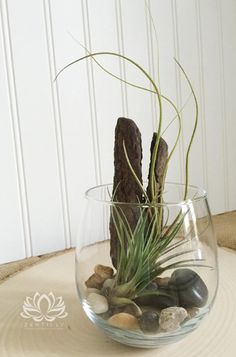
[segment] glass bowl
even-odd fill
[[[202,320],[210,311],[216,295],[218,282],[217,247],[206,191],[189,185],[187,199],[183,201],[185,186],[181,184],[167,183],[164,188],[163,203],[148,204],[144,203],[124,203],[112,201],[112,185],[104,185],[95,187],[88,190],[85,195],[86,201],[84,217],[80,226],[76,250],[76,281],[79,298],[86,314],[91,321],[113,339],[127,345],[145,348],[152,348],[178,341],[198,327]]]

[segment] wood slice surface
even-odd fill
[[[235,310],[236,292],[236,253],[228,249],[219,248],[220,278],[219,292],[214,306],[210,314],[202,323],[199,328],[178,343],[151,350],[136,349],[124,346],[109,339],[88,320],[81,307],[76,292],[74,277],[74,253],[70,252],[50,259],[27,269],[8,279],[0,285],[0,357],[98,357],[116,357],[120,356],[127,357],[157,357],[168,357],[172,356],[179,357],[235,357],[236,345],[236,314]],[[25,319],[21,317],[23,302],[27,296],[31,296],[37,291],[41,293],[53,292],[55,296],[62,296],[68,313],[68,317],[57,321],[62,323],[61,327],[46,327],[39,328],[27,326]]]

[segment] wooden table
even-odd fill
[[[219,251],[220,275],[220,286],[216,302],[211,312],[198,329],[181,341],[175,344],[151,350],[137,349],[124,346],[111,340],[101,332],[87,319],[80,306],[75,287],[74,276],[74,252],[69,252],[40,263],[21,272],[0,284],[0,357],[73,357],[117,356],[130,357],[134,356],[183,357],[236,357],[236,252],[222,247]],[[27,319],[21,316],[23,309],[23,303],[26,297],[33,297],[37,291],[40,296],[52,292],[55,297],[61,296],[65,304],[65,313],[69,314],[63,318],[50,322],[36,322],[31,319]]]

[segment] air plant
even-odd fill
[[[182,227],[187,212],[183,213],[180,211],[170,225],[163,224],[164,214],[164,191],[167,169],[179,140],[181,132],[181,112],[173,102],[167,97],[161,94],[157,84],[148,72],[136,62],[130,58],[120,54],[112,52],[101,52],[91,53],[87,50],[87,55],[75,60],[66,66],[59,72],[57,76],[67,68],[76,63],[92,58],[101,69],[113,77],[133,87],[153,93],[155,95],[159,108],[159,113],[155,138],[155,143],[151,158],[150,171],[150,182],[151,190],[149,198],[144,187],[136,175],[129,158],[126,148],[126,143],[123,141],[123,149],[127,163],[138,185],[142,191],[143,197],[143,201],[138,205],[140,212],[138,221],[135,228],[132,229],[122,208],[122,203],[116,201],[115,194],[110,198],[113,203],[111,210],[111,214],[115,227],[119,242],[118,261],[116,274],[113,287],[108,293],[108,297],[111,305],[120,305],[131,304],[137,306],[134,302],[135,298],[150,294],[152,295],[167,294],[166,292],[154,291],[148,291],[148,285],[157,277],[167,270],[190,266],[196,263],[196,259],[188,259],[183,256],[193,252],[193,250],[185,250],[176,252],[176,249],[187,242],[187,239],[174,242]],[[163,100],[167,101],[173,108],[176,114],[175,118],[178,118],[179,128],[175,142],[166,162],[162,184],[158,187],[155,176],[155,165],[157,158],[159,144],[162,133],[163,119]],[[100,64],[97,59],[99,56],[110,56],[120,58],[130,63],[140,71],[148,80],[151,84],[152,89],[148,89],[131,83],[120,78],[109,71]],[[195,118],[193,130],[187,150],[185,164],[185,186],[183,200],[186,200],[188,192],[188,183],[189,159],[190,151],[196,130],[198,121],[198,105],[197,98],[190,80],[180,63],[175,58],[175,62],[182,72],[189,86],[194,99],[195,107]]]
[[[180,234],[187,213],[180,210],[169,224],[169,216],[165,217],[164,206],[165,208],[164,196],[165,182],[169,163],[175,151],[180,138],[182,128],[181,123],[181,114],[183,107],[179,110],[172,100],[162,94],[159,86],[148,72],[140,65],[132,59],[124,55],[113,52],[99,52],[91,53],[84,46],[86,55],[72,62],[66,66],[58,73],[57,78],[61,72],[72,65],[91,58],[108,75],[139,90],[150,92],[155,96],[159,110],[156,125],[155,140],[150,163],[150,173],[149,177],[150,191],[149,195],[142,183],[138,178],[130,160],[124,140],[123,145],[124,155],[129,168],[136,182],[142,193],[142,202],[134,204],[139,211],[139,217],[134,228],[130,224],[126,216],[124,207],[127,207],[121,202],[117,201],[115,188],[111,197],[111,218],[115,228],[118,241],[117,264],[113,287],[105,292],[110,305],[121,305],[132,304],[139,314],[139,308],[135,302],[136,298],[149,295],[168,295],[168,291],[158,290],[153,291],[149,290],[150,283],[166,271],[179,268],[192,266],[199,260],[198,266],[204,266],[201,259],[190,259],[187,255],[192,253],[193,249],[178,250],[189,241],[187,236],[182,239],[176,239]],[[125,80],[103,67],[98,60],[102,56],[107,56],[119,58],[129,63],[141,72],[150,84],[150,89],[144,87]],[[160,141],[163,134],[176,118],[178,122],[178,130],[174,144],[166,160],[162,183],[158,184],[156,180],[155,169]],[[198,101],[190,80],[181,64],[175,59],[176,64],[180,69],[188,84],[195,103],[195,116],[192,134],[187,149],[185,161],[185,177],[183,201],[187,200],[189,177],[189,157],[198,122]],[[175,117],[163,132],[163,101],[167,102],[174,109]],[[157,36],[150,10],[147,6],[154,31],[157,41]]]

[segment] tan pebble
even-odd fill
[[[107,320],[110,325],[123,329],[128,330],[135,330],[139,329],[139,326],[138,321],[136,317],[130,314],[122,312],[123,313],[119,313],[112,316]]]
[[[88,288],[92,288],[101,289],[103,284],[104,280],[101,276],[95,273],[94,274],[89,277],[89,278],[85,283],[85,284],[87,287]]]
[[[192,308],[187,309],[187,313],[188,313],[187,319],[190,319],[196,316],[199,312],[199,308],[194,307]]]
[[[95,273],[97,274],[105,280],[112,277],[114,272],[112,268],[108,266],[100,265],[101,264],[97,265],[96,265],[94,269]]]
[[[176,330],[180,328],[180,324],[185,320],[187,316],[187,312],[184,308],[180,307],[171,307],[161,310],[159,321],[159,324],[161,329],[167,332]]]
[[[87,301],[93,311],[97,314],[106,313],[104,312],[108,311],[108,304],[107,300],[104,296],[94,293],[90,293],[87,298]]]

